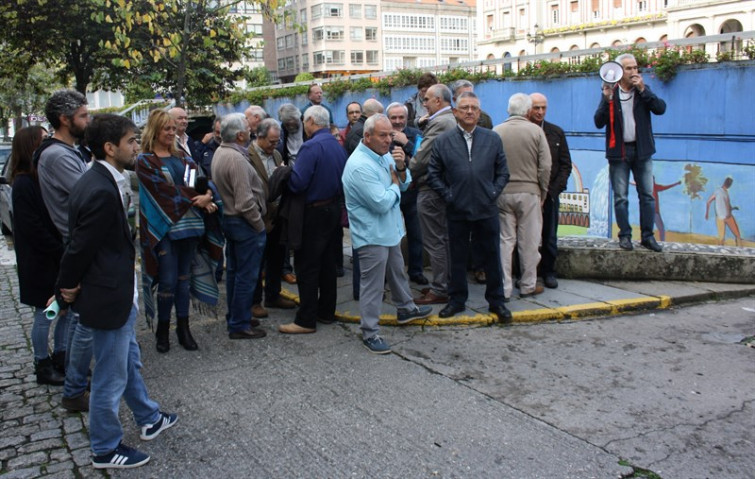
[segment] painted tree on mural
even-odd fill
[[[699,194],[705,190],[705,186],[709,179],[703,175],[701,166],[694,164],[688,164],[683,167],[686,172],[683,177],[683,181],[684,187],[683,192],[689,196],[691,202],[697,199],[703,199],[703,197]],[[693,222],[692,213],[692,208],[690,208],[689,227],[690,234],[692,231],[692,226]]]

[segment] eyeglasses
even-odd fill
[[[470,111],[475,112],[480,110],[480,108],[476,106],[470,105],[466,105],[468,106],[458,107],[457,108],[458,110],[465,111]]]

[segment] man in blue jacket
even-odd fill
[[[615,60],[623,66],[623,75],[620,81],[614,85],[603,84],[601,101],[594,116],[594,121],[597,128],[606,127],[606,157],[609,162],[609,173],[614,194],[614,208],[619,231],[619,246],[625,250],[633,250],[628,210],[628,195],[629,173],[632,172],[640,200],[641,246],[659,253],[663,249],[656,241],[653,234],[654,227],[655,201],[653,195],[653,166],[651,157],[656,151],[652,132],[651,113],[661,115],[665,113],[666,105],[664,101],[656,96],[644,83],[634,56],[630,54],[621,54]]]
[[[465,310],[465,305],[468,295],[466,269],[471,233],[478,239],[476,244],[485,260],[486,286],[485,296],[489,304],[489,310],[503,323],[511,320],[511,313],[504,305],[504,298],[500,255],[498,210],[496,201],[508,181],[509,175],[501,139],[496,133],[477,126],[481,110],[479,99],[473,92],[461,93],[453,111],[457,121],[457,127],[444,133],[435,140],[428,169],[427,181],[431,188],[445,200],[450,248],[450,280],[448,289],[449,303],[439,312],[439,317],[446,318]]]

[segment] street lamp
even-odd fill
[[[538,24],[534,24],[534,33],[527,33],[526,37],[528,42],[535,44],[535,54],[537,54],[537,44],[544,42],[544,35]]]

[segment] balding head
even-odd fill
[[[541,125],[544,120],[547,108],[547,98],[542,94],[537,92],[530,94],[530,98],[532,101],[532,106],[529,111],[527,116],[530,121],[536,124]]]
[[[369,99],[364,102],[363,107],[363,114],[368,118],[378,113],[383,113],[384,109],[383,105],[379,101],[375,99]]]
[[[248,123],[250,132],[253,134],[256,133],[258,127],[261,121],[267,118],[268,116],[264,109],[261,107],[256,105],[252,105],[246,109],[244,113]]]
[[[452,97],[450,89],[446,85],[438,83],[428,88],[425,98],[426,98],[425,106],[429,114],[433,115],[444,108],[451,105]]]
[[[188,116],[186,111],[182,108],[178,107],[170,108],[169,113],[174,120],[176,124],[176,135],[181,136],[185,133],[188,126]]]

